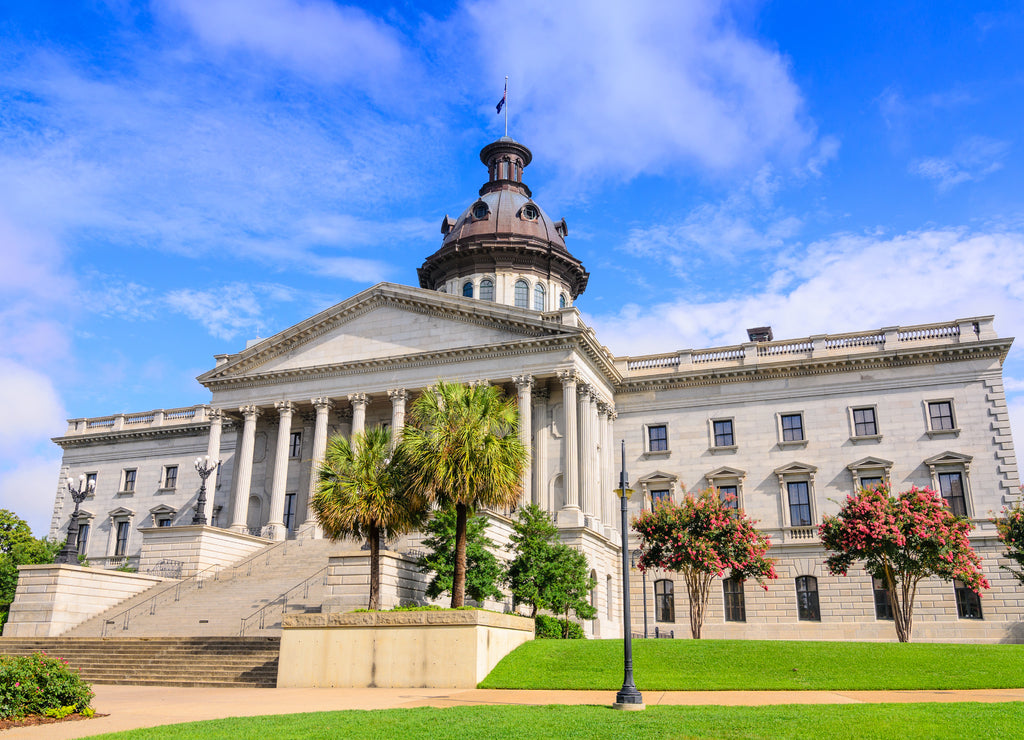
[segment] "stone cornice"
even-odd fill
[[[714,367],[684,372],[675,372],[631,378],[624,378],[615,386],[616,393],[632,393],[657,389],[691,387],[825,374],[916,366],[939,362],[991,359],[1004,360],[1013,340],[1008,338],[984,341],[857,354],[811,358],[802,358],[745,366],[738,364]]]
[[[137,429],[102,432],[92,432],[51,438],[51,441],[65,449],[82,446],[116,443],[125,441],[178,436],[197,436],[209,434],[210,422],[193,424],[153,427],[148,427]],[[225,430],[229,425],[225,424]]]

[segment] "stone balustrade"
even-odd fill
[[[125,431],[135,431],[159,427],[166,427],[209,422],[210,407],[206,404],[197,406],[169,409],[160,409],[137,413],[88,418],[69,419],[66,436],[77,436],[87,434],[102,434]]]

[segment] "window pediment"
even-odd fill
[[[817,471],[817,467],[812,465],[800,462],[793,462],[775,469],[773,472],[778,476],[793,475],[800,475],[813,476]]]
[[[135,511],[132,510],[125,507],[119,507],[115,509],[110,511],[108,515],[112,518],[134,517]]]
[[[865,469],[883,469],[887,471],[895,464],[891,461],[871,456],[868,456],[847,465],[847,469],[854,472]]]
[[[661,483],[673,484],[678,481],[678,476],[660,471],[656,471],[648,475],[638,479],[637,483],[650,487],[651,485]]]
[[[944,465],[961,465],[968,466],[973,460],[972,456],[962,454],[950,451],[946,451],[937,455],[925,459],[924,463],[929,466]]]
[[[171,507],[165,504],[160,505],[149,509],[149,513],[155,516],[166,515],[174,515],[177,513],[177,509]]]
[[[711,482],[717,479],[723,479],[727,478],[744,479],[746,475],[746,471],[726,466],[722,466],[704,474],[705,479]]]

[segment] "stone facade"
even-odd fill
[[[1022,608],[1016,584],[999,573],[999,551],[988,516],[1021,494],[1000,369],[1013,340],[998,337],[991,316],[912,326],[631,357],[613,357],[583,322],[574,302],[586,286],[587,273],[565,248],[566,225],[528,211],[532,196],[521,182],[524,146],[505,143],[496,150],[520,157],[510,171],[490,160],[484,203],[505,231],[486,232],[470,207],[457,222],[444,218],[444,245],[420,268],[421,288],[381,283],[238,353],[222,355],[198,380],[212,393],[209,405],[72,421],[58,442],[65,452],[50,535],[63,536],[72,507],[63,486],[81,474],[96,475],[96,493],[82,505],[82,522],[90,525],[84,553],[94,562],[116,565],[139,555],[141,528],[190,524],[200,482],[192,460],[206,454],[222,464],[207,483],[210,525],[268,539],[318,535],[308,507],[313,471],[331,434],[348,435],[379,423],[401,429],[409,403],[439,380],[495,383],[517,400],[532,463],[523,480],[523,500],[535,502],[554,516],[563,540],[586,553],[598,583],[592,595],[599,616],[586,629],[597,638],[621,633],[621,564],[618,483],[620,441],[624,441],[629,479],[640,492],[629,504],[634,515],[654,497],[714,487],[729,491],[771,537],[780,576],[766,591],[744,584],[745,622],[726,622],[721,583],[716,583],[706,635],[890,639],[891,625],[876,618],[873,594],[862,573],[839,580],[825,574],[815,526],[860,484],[885,479],[898,490],[913,484],[944,488],[976,525],[975,538],[994,589],[982,599],[981,619],[959,619],[953,584],[930,584],[920,598],[917,632],[938,639],[1014,640]],[[665,580],[652,573],[647,579],[648,626],[689,634],[683,581],[673,582],[674,621],[657,622],[654,580]],[[820,620],[802,620],[797,610],[796,578],[816,578]],[[634,570],[631,607],[634,629],[643,628],[642,580]],[[507,541],[508,519],[495,514],[491,530],[500,545]],[[495,277],[493,300],[482,299],[478,290],[484,275]],[[532,308],[537,283],[543,286],[542,310]],[[514,287],[520,279],[527,283],[527,305]],[[565,292],[565,308],[552,306],[551,296]],[[476,289],[471,299],[459,291],[467,281]],[[545,273],[545,254],[558,256]]]

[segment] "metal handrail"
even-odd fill
[[[303,598],[308,598],[309,588],[314,580],[323,575],[323,586],[327,581],[327,572],[330,566],[326,565],[300,583],[287,589],[272,600],[247,616],[242,618],[239,635],[244,636],[246,631],[250,626],[250,620],[260,619],[258,629],[264,629],[268,611],[271,607],[280,604],[282,613],[290,595],[299,589],[303,589]]]
[[[194,585],[196,590],[201,590],[205,581],[210,579],[206,575],[213,569],[212,580],[222,580],[221,574],[227,571],[237,571],[244,567],[248,568],[244,576],[252,576],[252,564],[262,556],[266,556],[266,562],[269,563],[270,553],[283,546],[287,549],[288,540],[284,540],[261,550],[257,551],[245,559],[230,566],[212,565],[187,578],[179,580],[170,586],[154,594],[147,599],[103,620],[101,631],[101,637],[106,637],[109,625],[116,624],[119,619],[123,621],[122,630],[128,630],[132,614],[148,604],[149,614],[154,616],[159,598],[173,591],[174,595],[173,601],[179,601],[184,587]]]

